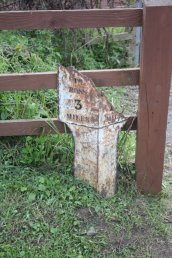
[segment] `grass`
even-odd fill
[[[122,132],[119,139],[118,157],[119,171],[117,183],[117,194],[112,198],[104,199],[90,187],[73,176],[74,143],[71,135],[54,135],[35,137],[12,137],[0,138],[0,258],[18,258],[22,257],[31,258],[59,258],[64,257],[75,258],[96,257],[147,258],[152,257],[157,258],[172,257],[170,246],[172,241],[171,214],[172,209],[170,199],[172,195],[172,190],[170,189],[171,177],[165,176],[162,193],[155,197],[149,196],[143,196],[138,193],[135,186],[135,168],[133,164],[135,153],[135,132],[126,134]],[[126,46],[121,44],[109,44],[107,49],[103,41],[94,46],[81,44],[85,33],[90,33],[93,37],[99,35],[97,31],[88,30],[84,32],[72,30],[46,31],[8,32],[0,31],[0,73],[17,72],[24,72],[55,71],[58,62],[67,66],[72,64],[80,69],[95,69],[119,67],[127,66],[126,55]],[[0,93],[0,119],[37,118],[48,118],[57,116],[57,95],[55,90],[39,91],[7,93]],[[121,112],[124,107],[123,103],[124,89],[102,88],[104,92],[117,110]],[[120,27],[118,31],[112,30],[113,33],[124,31]]]
[[[167,187],[162,194],[156,197],[147,196],[142,196],[136,191],[134,182],[132,176],[121,173],[118,179],[118,190],[115,196],[109,199],[104,199],[95,192],[92,188],[73,177],[71,163],[65,164],[59,164],[55,166],[48,166],[44,165],[40,167],[1,166],[0,173],[0,186],[1,190],[0,199],[0,257],[14,258],[21,257],[94,257],[170,257],[170,229],[166,219],[170,216],[170,211],[168,211],[165,202],[171,197]]]

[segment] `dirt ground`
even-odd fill
[[[107,248],[102,249],[102,257],[108,257],[109,252],[116,252],[126,246],[128,246],[133,249],[135,249],[134,253],[132,257],[148,257],[145,253],[145,246],[147,246],[152,254],[150,258],[168,258],[172,257],[172,248],[170,245],[171,241],[169,238],[168,240],[163,237],[159,235],[155,235],[152,230],[148,225],[140,226],[136,226],[132,231],[129,238],[125,229],[121,230],[119,234],[115,234],[113,230],[112,230],[114,223],[118,224],[120,222],[116,220],[109,221],[105,221],[103,217],[98,216],[94,210],[86,208],[81,208],[76,211],[77,217],[82,221],[83,225],[83,234],[85,234],[89,237],[93,237],[99,234],[103,234],[108,237],[109,244]],[[87,228],[90,224],[95,226]],[[142,203],[138,203],[138,205],[142,205]]]

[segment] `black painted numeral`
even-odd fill
[[[83,109],[82,108],[81,100],[76,99],[75,102],[75,109],[79,110]]]

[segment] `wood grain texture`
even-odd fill
[[[56,89],[57,87],[57,73],[53,72],[47,72],[45,73],[10,74],[1,74],[0,77],[0,91],[5,91],[26,90],[31,90],[52,89]],[[92,79],[96,86],[119,86],[134,85],[138,85],[139,81],[139,68],[135,68],[131,69],[123,69],[101,70],[81,71],[82,73]]]
[[[56,119],[21,119],[17,120],[1,120],[0,123],[0,136],[15,136],[34,135],[44,135],[54,133],[59,133],[70,132],[69,130],[64,123],[61,122]]]
[[[9,120],[0,120],[0,136],[4,137],[5,136],[13,136],[42,135],[60,133],[70,133],[69,129],[66,125],[55,118],[51,119],[29,119]],[[136,130],[136,124],[137,126],[136,118],[134,117],[130,117],[127,122],[123,128],[123,130]]]
[[[142,26],[142,9],[130,8],[126,9],[122,8],[118,9],[109,10],[105,9],[101,10],[97,10],[93,9],[89,10],[59,10],[25,11],[20,11],[0,12],[0,30],[12,29],[10,30],[17,29],[48,29],[71,28],[95,28],[99,27],[128,26],[128,27],[133,26]]]
[[[162,184],[163,168],[164,155],[166,132],[168,108],[170,88],[170,83],[172,67],[172,6],[156,6],[154,1],[149,0],[149,4],[146,4],[144,8],[143,33],[142,58],[141,63],[139,95],[138,127],[136,159],[137,179],[137,184],[140,191],[146,193],[156,194],[161,191]]]

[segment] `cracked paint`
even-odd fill
[[[126,121],[126,118],[120,113],[116,112],[114,108],[103,93],[97,90],[91,79],[80,73],[75,68],[64,68],[63,66],[59,66],[58,73],[59,103],[59,119],[68,125],[73,135],[75,143],[75,149],[74,172],[75,176],[87,182],[97,190],[101,194],[106,197],[114,196],[115,191],[117,167],[116,161],[117,157],[117,141],[119,133]]]

